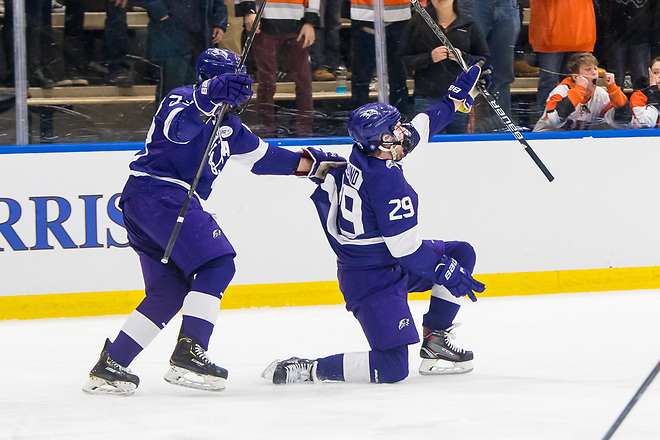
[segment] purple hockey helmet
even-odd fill
[[[225,49],[213,48],[209,48],[200,55],[196,63],[197,78],[197,82],[200,83],[215,76],[230,73],[235,73],[240,60],[239,56],[233,52]],[[243,65],[238,73],[246,74],[247,72],[245,65]]]
[[[401,120],[401,114],[397,108],[389,104],[378,102],[363,105],[354,110],[349,117],[348,124],[348,131],[349,135],[354,141],[356,146],[365,153],[368,154],[379,149],[381,142],[381,135],[386,133],[394,136],[393,127]]]

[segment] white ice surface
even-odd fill
[[[86,396],[81,389],[106,337],[114,338],[125,316],[24,321],[0,321],[0,439],[170,439],[175,440],[224,439],[442,439],[473,440],[495,439],[534,440],[601,439],[660,359],[660,290],[569,294],[522,297],[482,298],[476,303],[466,303],[459,314],[456,344],[475,351],[475,369],[471,374],[446,377],[422,377],[417,373],[419,344],[410,348],[410,376],[403,382],[391,385],[331,383],[275,386],[262,379],[259,374],[273,359],[293,356],[318,357],[346,351],[365,351],[368,347],[357,322],[342,306],[324,306],[221,310],[209,352],[211,359],[230,370],[226,390],[217,394],[171,386],[162,380],[180,323],[179,315],[130,366],[142,381],[133,397]],[[660,439],[660,378],[654,381],[614,435],[613,440]],[[428,303],[415,300],[411,304],[418,327]]]

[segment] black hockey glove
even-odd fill
[[[435,269],[436,284],[444,285],[454,297],[459,297],[468,296],[473,302],[478,300],[473,292],[482,293],[485,289],[485,285],[475,280],[465,269],[461,267],[455,259],[444,256]]]
[[[193,92],[193,96],[195,103],[199,110],[208,116],[213,116],[217,114],[223,103],[233,107],[246,101],[254,94],[250,87],[254,82],[247,74],[231,74],[225,74],[205,81]]]
[[[313,161],[311,169],[307,176],[311,180],[316,184],[320,184],[324,182],[326,176],[331,168],[346,167],[346,159],[340,156],[335,153],[322,151],[324,150],[308,147],[310,148],[303,148],[302,153],[301,151],[302,158],[307,158]]]

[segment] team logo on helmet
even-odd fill
[[[237,54],[225,49],[213,48],[209,48],[200,55],[196,63],[197,76],[198,84],[215,76],[235,72],[240,62],[240,58]],[[242,65],[239,72],[244,74],[247,73],[244,65]]]
[[[369,118],[373,116],[379,115],[379,114],[378,110],[374,109],[365,109],[360,115],[360,117],[365,118]]]

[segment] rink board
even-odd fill
[[[406,162],[403,170],[420,197],[420,225],[424,238],[470,241],[478,253],[476,276],[487,284],[487,296],[660,288],[660,234],[657,224],[660,212],[657,194],[660,183],[660,133],[654,130],[635,132],[593,132],[547,135],[527,134],[526,138],[556,178],[550,184],[517,142],[508,135],[445,136],[442,141],[416,151]],[[137,255],[126,245],[126,236],[116,202],[127,176],[127,166],[141,144],[60,145],[0,148],[0,277],[3,288],[0,294],[0,320],[129,313],[144,295]],[[264,307],[342,303],[336,284],[335,258],[323,235],[310,195],[316,186],[306,179],[277,176],[255,176],[230,160],[205,207],[216,215],[221,226],[237,250],[237,274],[222,303],[223,308]],[[283,146],[296,150],[302,145],[318,145],[346,156],[351,150],[345,138],[277,141]]]

